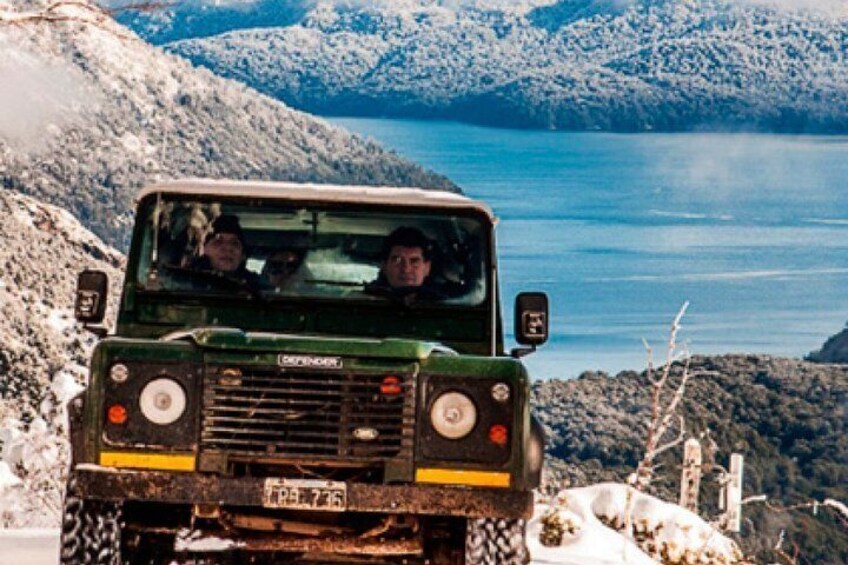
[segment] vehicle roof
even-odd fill
[[[285,182],[226,180],[192,178],[166,181],[143,188],[137,197],[137,202],[151,194],[159,193],[203,196],[240,197],[257,197],[296,201],[337,202],[356,204],[371,204],[391,206],[409,206],[440,209],[447,208],[475,210],[484,214],[494,223],[495,217],[490,206],[462,195],[441,190],[427,190],[418,188],[324,184]]]

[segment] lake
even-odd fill
[[[400,120],[332,118],[332,122],[370,138],[454,180],[469,196],[487,201],[501,220],[497,229],[506,327],[511,333],[512,301],[519,290],[547,291],[551,302],[551,341],[525,359],[534,378],[571,378],[586,370],[644,369],[647,361],[642,338],[651,343],[658,361],[664,358],[668,327],[684,301],[691,302],[679,337],[694,354],[745,352],[799,357],[818,347],[848,322],[848,188],[848,138],[733,134],[622,134],[504,130],[453,123]]]

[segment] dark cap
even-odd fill
[[[412,248],[416,247],[421,248],[423,257],[428,261],[431,259],[433,248],[433,242],[420,230],[413,227],[399,227],[390,233],[384,241],[382,252],[384,259],[388,259],[392,249],[397,246]]]
[[[212,230],[207,236],[205,241],[207,242],[216,235],[222,233],[227,233],[236,235],[241,243],[244,245],[245,241],[243,232],[237,217],[233,215],[221,215],[212,222]]]

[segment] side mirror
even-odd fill
[[[84,325],[101,323],[105,316],[108,288],[108,277],[103,271],[85,270],[79,274],[76,294],[75,309],[75,318]]]
[[[517,295],[515,305],[515,339],[519,344],[531,346],[528,348],[520,348],[513,351],[513,355],[518,356],[534,351],[536,347],[546,342],[549,335],[549,315],[547,294],[537,292],[526,292]]]

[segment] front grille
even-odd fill
[[[411,458],[414,429],[414,385],[412,375],[396,375],[400,382],[401,394],[384,394],[380,388],[387,373],[309,372],[286,370],[275,367],[241,367],[237,370],[212,367],[205,380],[201,446],[203,450],[224,452],[233,455],[272,457],[276,459],[316,459],[341,461],[372,462],[403,456]]]

